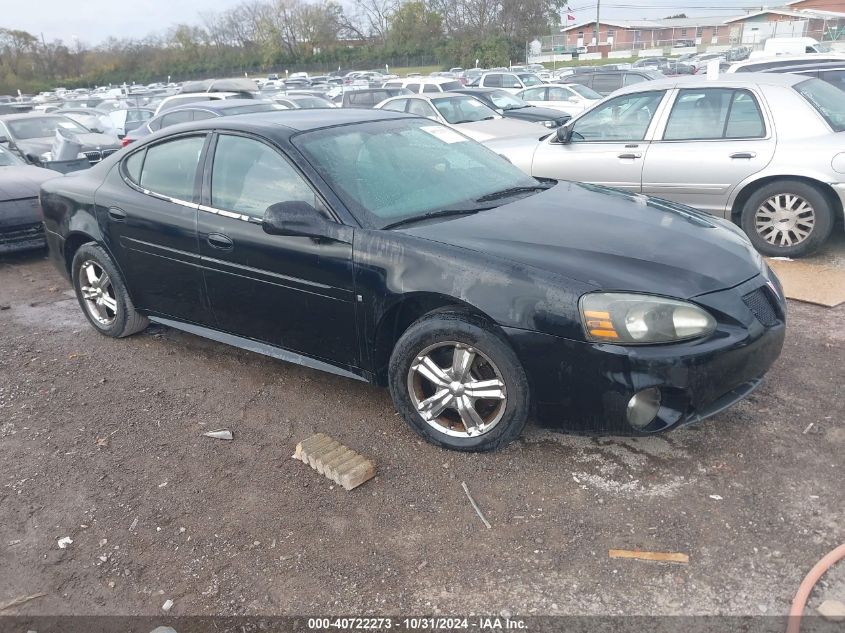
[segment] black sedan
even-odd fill
[[[503,90],[492,88],[465,88],[451,91],[473,96],[505,117],[540,123],[550,128],[556,128],[564,125],[573,117],[558,110],[550,108],[534,106]]]
[[[46,182],[41,192],[51,258],[71,280],[85,317],[102,334],[119,338],[142,330],[152,321],[288,361],[389,387],[396,408],[417,432],[438,445],[461,450],[491,450],[519,436],[531,411],[556,426],[613,433],[648,434],[701,420],[735,403],[753,391],[781,351],[785,328],[785,305],[778,281],[737,227],[683,206],[588,185],[530,178],[489,149],[432,120],[379,110],[336,109],[291,111],[218,118],[174,127],[150,137],[86,172]]]
[[[46,247],[46,241],[38,199],[41,184],[47,180],[59,175],[54,171],[27,165],[0,145],[0,255],[13,252]]]

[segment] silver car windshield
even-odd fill
[[[794,85],[795,90],[817,110],[835,132],[845,131],[845,96],[841,90],[827,82],[814,78]]]
[[[350,211],[366,226],[383,227],[401,220],[447,209],[477,209],[479,198],[504,189],[537,186],[537,182],[491,150],[449,128],[431,121],[407,118],[363,123],[308,132],[295,137],[294,143]]]

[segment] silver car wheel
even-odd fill
[[[79,289],[84,301],[85,306],[89,314],[97,323],[107,328],[114,324],[117,313],[117,301],[115,297],[114,289],[109,276],[103,268],[96,261],[86,260],[80,268],[79,281]]]
[[[412,403],[423,420],[437,431],[453,437],[476,437],[489,432],[500,422],[506,409],[507,399],[506,387],[499,369],[485,354],[466,344],[446,341],[432,345],[419,352],[408,371],[407,386]]]
[[[804,198],[795,194],[781,193],[769,198],[757,209],[754,220],[757,233],[765,240],[775,246],[782,247],[790,247],[801,243],[809,237],[813,230],[816,219],[816,214],[812,205]]]

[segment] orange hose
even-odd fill
[[[812,590],[823,574],[828,570],[837,562],[845,558],[845,544],[842,544],[827,554],[817,562],[803,580],[793,600],[789,614],[788,622],[787,633],[798,633],[800,629],[801,621],[806,604]]]

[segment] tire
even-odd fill
[[[508,342],[480,319],[461,312],[436,312],[425,316],[411,325],[394,346],[389,365],[388,384],[395,407],[409,425],[430,443],[453,450],[478,452],[495,450],[510,442],[520,435],[526,424],[530,403],[528,382],[522,365]],[[428,408],[429,421],[419,410],[420,405]],[[456,358],[465,363],[455,365]],[[461,373],[464,378],[455,380]]]
[[[767,256],[801,257],[810,254],[826,241],[833,228],[833,208],[824,193],[814,186],[801,181],[784,180],[765,185],[753,193],[743,207],[741,218],[741,226],[757,250]],[[808,210],[798,215],[802,207]],[[793,240],[792,244],[785,243]]]
[[[72,283],[80,306],[87,319],[99,333],[114,338],[122,338],[144,330],[149,324],[148,319],[136,310],[118,270],[106,251],[95,243],[91,242],[81,246],[75,254],[71,267]]]

